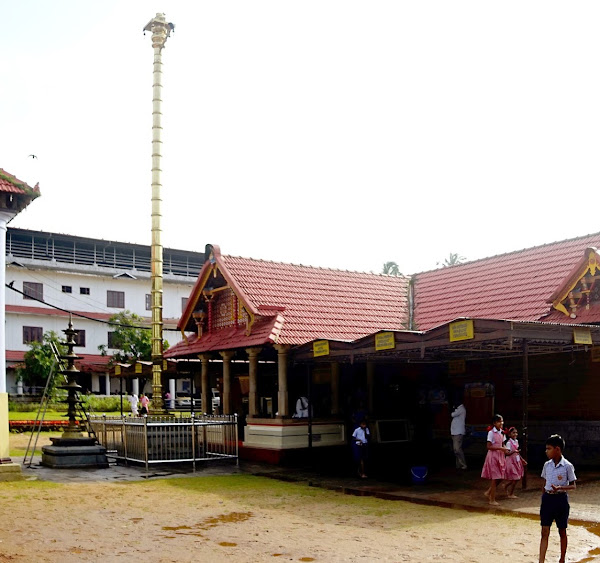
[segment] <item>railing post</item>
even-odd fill
[[[146,471],[147,473],[149,469],[148,450],[148,418],[146,415],[144,418],[144,445],[145,461],[145,465]]]
[[[196,451],[195,453],[196,446],[195,442],[196,438],[195,433],[195,421],[194,412],[192,411],[190,419],[191,419],[191,425],[192,447],[193,470],[194,473],[196,470]],[[193,397],[192,400],[193,402]]]
[[[238,429],[238,415],[234,413],[234,418],[233,437],[235,444],[236,462],[236,466],[239,467],[239,450]]]
[[[121,432],[121,438],[123,446],[125,463],[128,464],[128,458],[127,437],[126,422],[124,418],[125,417],[122,417],[121,422],[122,431]]]

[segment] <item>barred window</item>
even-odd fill
[[[35,282],[27,282],[23,281],[23,294],[24,292],[23,299],[36,299],[43,300],[43,284]]]
[[[43,338],[43,328],[39,327],[23,326],[23,344],[29,344],[33,342],[42,342]]]
[[[114,308],[121,308],[121,309],[125,307],[124,301],[125,293],[121,291],[115,291],[107,290],[107,306]]]

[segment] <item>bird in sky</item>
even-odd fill
[[[33,158],[31,159],[36,159],[38,158],[37,155],[31,154],[27,156]]]

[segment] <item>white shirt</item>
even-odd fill
[[[466,418],[466,409],[462,403],[451,413],[452,418],[451,427],[451,435],[464,435],[466,432],[465,426]]]
[[[363,428],[359,426],[354,430],[353,435],[352,435],[355,440],[356,441],[365,444],[368,442],[368,436],[370,436],[370,432],[368,428]]]
[[[498,434],[502,434],[502,430],[499,430],[494,426],[488,433],[486,442],[487,441],[488,442],[494,443],[494,433]]]
[[[556,466],[553,460],[550,460],[544,464],[541,477],[545,479],[544,489],[549,492],[552,491],[552,485],[559,486],[568,486],[572,482],[576,481],[576,478],[573,465],[563,456]]]

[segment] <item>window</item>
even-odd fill
[[[118,347],[115,343],[115,332],[113,331],[109,331],[108,334],[107,344],[109,349],[117,349]]]
[[[125,296],[124,292],[119,291],[115,291],[107,290],[107,306],[114,308],[125,308],[124,300],[124,296]]]
[[[86,287],[80,287],[80,294],[83,295],[90,295],[90,288]]]
[[[181,300],[182,306],[182,313],[186,311],[185,310],[187,306],[188,300],[190,298],[186,297],[182,297],[182,302]]]
[[[146,294],[145,297],[145,309],[147,310],[151,310],[152,306],[152,298],[151,294]]]
[[[23,282],[23,287],[24,299],[36,299],[43,300],[43,284],[34,282]]]
[[[42,342],[43,338],[43,331],[42,327],[23,326],[23,344],[29,344],[33,342]]]
[[[63,293],[67,293],[71,294],[72,292],[72,286],[68,286],[64,285],[62,287],[62,291]]]
[[[86,335],[85,330],[80,330],[75,334],[74,338],[76,343],[75,346],[81,347],[85,347],[86,343]]]

